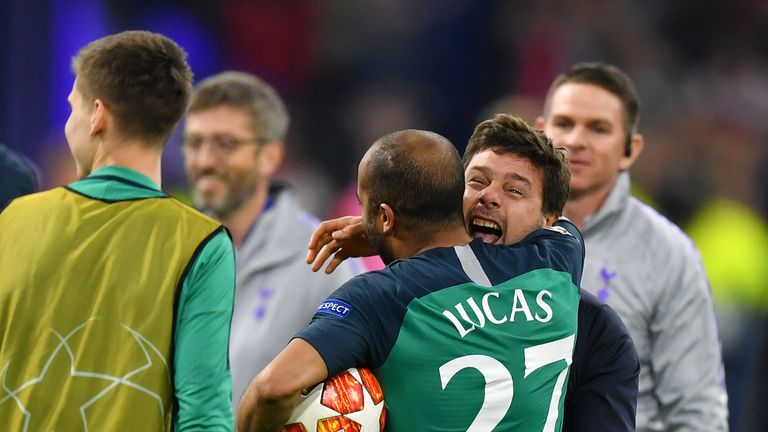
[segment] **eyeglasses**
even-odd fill
[[[215,135],[209,138],[205,138],[200,136],[188,136],[183,139],[181,147],[184,154],[188,156],[196,155],[200,150],[204,143],[208,143],[210,151],[216,156],[223,157],[231,155],[241,146],[250,143],[258,144],[267,142],[267,140],[259,137],[241,138],[225,135]]]

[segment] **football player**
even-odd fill
[[[558,220],[567,197],[569,174],[565,158],[546,137],[513,116],[501,115],[480,124],[469,142],[480,150],[466,161],[467,194],[461,160],[452,143],[435,133],[403,130],[377,140],[361,161],[358,174],[358,194],[364,211],[361,220],[367,243],[389,264],[384,270],[360,275],[344,285],[320,306],[312,322],[249,385],[238,412],[239,430],[279,430],[293,410],[301,390],[353,366],[375,369],[383,387],[389,411],[389,430],[443,430],[447,427],[469,429],[479,426],[509,430],[561,430],[564,389],[576,338],[579,284],[584,255],[580,232],[568,221]],[[503,155],[484,147],[485,142],[505,140],[511,150]],[[461,202],[476,207],[465,225]],[[472,240],[468,228],[486,238]],[[510,200],[503,207],[498,204],[499,194]],[[501,162],[502,170],[491,169]]]

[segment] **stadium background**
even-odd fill
[[[68,114],[66,98],[72,83],[69,61],[79,47],[100,36],[126,29],[144,29],[166,33],[187,49],[197,79],[231,68],[254,72],[272,83],[285,98],[294,119],[288,141],[290,156],[282,175],[298,185],[306,206],[320,216],[331,215],[354,179],[356,161],[373,138],[402,127],[431,129],[448,137],[462,150],[477,121],[503,109],[531,121],[538,115],[551,78],[575,61],[605,60],[621,67],[635,80],[643,104],[640,128],[646,139],[646,150],[632,171],[639,194],[688,231],[702,250],[719,311],[730,400],[732,430],[750,430],[756,416],[767,415],[754,395],[764,386],[768,360],[757,353],[765,344],[768,302],[768,75],[768,2],[757,0],[579,0],[504,1],[500,0],[153,0],[3,0],[0,11],[0,141],[36,162],[45,188],[67,183],[74,173],[62,130]],[[164,154],[164,187],[184,197],[186,190],[177,133]]]

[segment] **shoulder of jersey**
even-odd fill
[[[559,226],[550,226],[546,227],[542,227],[544,229],[568,236],[572,236],[572,235],[568,230],[563,227]]]

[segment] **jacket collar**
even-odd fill
[[[614,185],[606,200],[596,213],[586,218],[584,226],[584,232],[597,225],[602,221],[619,212],[625,207],[630,195],[630,176],[628,170],[620,172]]]
[[[238,265],[238,272],[244,274],[261,270],[278,265],[286,261],[300,259],[306,254],[306,246],[313,228],[318,224],[317,219],[302,210],[294,188],[284,183],[273,183],[270,187],[270,195],[272,202],[269,208],[257,217],[251,230],[241,246],[237,250],[236,257]]]
[[[157,184],[148,177],[134,170],[121,166],[111,165],[97,169],[84,178],[69,184],[66,188],[95,199],[110,201],[116,201],[128,199],[140,199],[145,198],[168,197]]]

